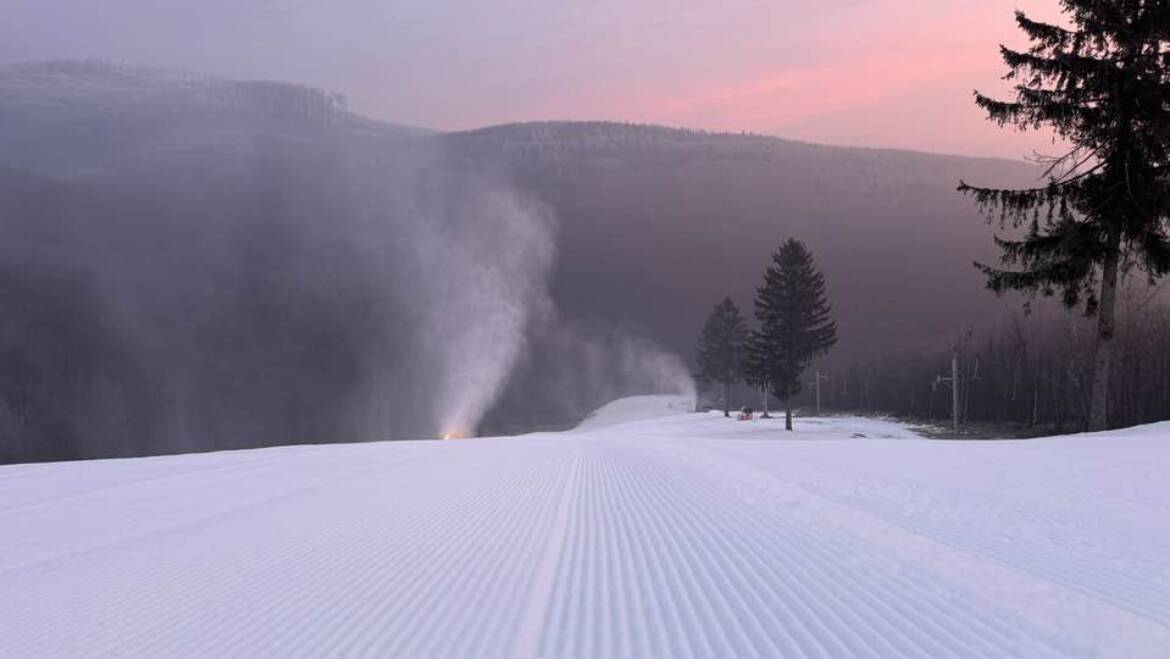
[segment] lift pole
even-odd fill
[[[938,384],[948,383],[952,390],[952,424],[954,433],[958,436],[960,419],[960,389],[959,368],[958,351],[952,352],[951,369],[951,373],[950,377],[937,376],[934,385],[936,388]]]
[[[957,352],[952,354],[952,372],[951,376],[953,409],[953,428],[956,435],[958,436],[960,419],[960,394],[959,365],[958,356]]]
[[[816,405],[816,412],[819,417],[821,413],[821,381],[829,379],[829,375],[823,375],[817,370],[814,381],[809,383],[815,387]]]

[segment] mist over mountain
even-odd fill
[[[63,62],[0,68],[0,287],[8,303],[0,323],[0,461],[135,455],[291,443],[434,436],[444,432],[517,431],[567,424],[619,394],[676,389],[706,312],[726,294],[747,308],[772,250],[789,235],[807,241],[825,275],[841,328],[837,362],[943,339],[959,325],[994,315],[1004,304],[986,292],[970,261],[993,258],[992,231],[954,189],[959,178],[991,184],[1032,182],[1036,168],[1023,163],[803,144],[762,136],[709,134],[655,127],[600,123],[531,123],[447,135],[369,120],[349,112],[342,98],[306,87],[130,69],[96,63]]]
[[[948,344],[962,326],[996,322],[1013,302],[990,295],[971,261],[995,262],[994,231],[954,189],[959,179],[1006,185],[1030,184],[1039,172],[1029,163],[896,151],[814,145],[755,135],[712,134],[659,127],[600,123],[549,123],[537,122],[438,136],[470,163],[504,160],[520,186],[556,209],[560,251],[550,286],[561,317],[577,326],[621,329],[657,340],[669,350],[691,357],[701,325],[715,303],[730,294],[748,314],[773,250],[790,236],[807,242],[824,274],[840,328],[840,343],[821,365],[831,368],[909,348],[939,348]],[[545,389],[537,385],[558,358],[550,357],[530,371],[520,369],[497,417],[521,418]],[[534,409],[556,408],[551,401]]]
[[[970,266],[974,259],[995,261],[996,250],[990,239],[996,233],[954,189],[959,178],[1001,185],[1034,182],[1040,172],[1030,163],[896,151],[812,145],[763,136],[714,134],[649,126],[597,123],[530,123],[438,136],[468,158],[489,162],[503,158],[521,186],[554,207],[560,220],[562,253],[554,273],[553,288],[562,313],[576,320],[624,325],[651,334],[676,350],[689,350],[710,307],[728,294],[747,307],[773,250],[790,235],[807,242],[826,274],[842,328],[842,345],[835,351],[840,360],[880,352],[951,333],[957,324],[980,318],[1004,305],[983,290],[983,277]]]

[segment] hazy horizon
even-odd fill
[[[50,7],[34,0],[14,0],[0,29],[0,64],[61,59],[98,59],[139,67],[189,70],[227,78],[276,80],[306,84],[346,95],[354,112],[379,120],[448,132],[522,121],[591,120],[620,121],[735,133],[749,132],[814,143],[1019,159],[1056,150],[1046,136],[1004,130],[988,122],[971,101],[971,90],[1002,91],[1004,69],[995,44],[1021,42],[1011,13],[1017,7],[1049,19],[1058,18],[1056,0],[947,0],[924,7],[909,0],[837,0],[812,8],[797,2],[763,3],[739,0],[715,10],[695,2],[626,4],[605,0],[583,7],[553,7],[523,0],[484,6],[459,0],[444,0],[426,5],[349,0],[318,6],[302,0],[272,0],[246,7],[222,0],[198,3],[126,1],[98,6],[76,0],[63,0]]]

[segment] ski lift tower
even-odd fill
[[[960,385],[959,372],[958,351],[952,352],[951,369],[951,374],[948,378],[941,375],[936,376],[933,388],[945,383],[950,385],[952,392],[952,420],[953,430],[957,437],[959,430],[960,396]]]

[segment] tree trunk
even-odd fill
[[[1096,343],[1093,367],[1090,415],[1088,430],[1092,432],[1108,430],[1108,405],[1110,373],[1114,347],[1116,296],[1119,262],[1119,236],[1110,240],[1109,253],[1103,265],[1101,292],[1099,304]]]
[[[762,404],[763,410],[761,418],[770,418],[768,407],[768,400],[769,394],[767,390],[767,386],[765,385],[763,392]]]
[[[729,387],[728,383],[724,382],[722,386],[723,405],[725,417],[729,417],[728,389]]]
[[[789,398],[784,400],[785,406],[785,428],[788,432],[793,430],[792,421],[792,410],[791,399]]]

